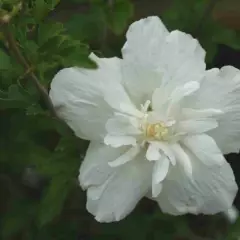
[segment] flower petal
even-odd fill
[[[159,184],[153,183],[152,186],[152,193],[151,197],[155,198],[161,193],[163,185],[162,183],[157,183]]]
[[[132,104],[121,83],[122,78],[121,76],[120,59],[116,58],[102,59],[98,58],[92,54],[91,58],[97,62],[99,68],[95,70],[84,69],[75,67],[73,68],[66,68],[57,73],[51,84],[51,89],[49,95],[58,114],[74,131],[77,136],[87,139],[94,140],[101,140],[105,134],[105,124],[108,118],[111,117],[113,112],[112,107],[116,109],[119,108],[119,103]]]
[[[92,186],[88,189],[87,202],[87,208],[90,213],[94,215],[96,220],[100,222],[107,222],[118,221],[122,219],[131,212],[138,202],[147,192],[151,186],[151,178],[152,164],[144,159],[144,154],[138,156],[136,160],[131,161],[115,169],[118,170],[111,175],[109,180],[102,185],[96,186]],[[95,191],[95,195],[91,193]]]
[[[148,17],[135,22],[130,26],[126,34],[127,40],[122,50],[123,59],[126,60],[137,63],[141,66],[149,66],[155,68],[152,66],[158,66],[159,58],[161,58],[162,46],[165,39],[168,34],[168,32],[164,25],[158,17],[152,16],[153,17]]]
[[[159,151],[159,145],[158,147],[157,143],[153,142],[151,143],[150,143],[147,150],[146,155],[147,160],[151,161],[155,161],[160,159],[161,155]]]
[[[231,207],[237,191],[237,187],[231,167],[226,161],[221,165],[207,166],[193,156],[190,157],[194,161],[192,179],[188,178],[183,172],[176,168],[173,169],[164,181],[163,187],[162,191],[156,200],[163,212],[175,215],[179,215],[188,213],[197,214],[201,213],[206,214],[214,214],[225,211]]]
[[[168,96],[177,86],[181,86],[186,83],[192,81],[200,81],[205,71],[205,67],[206,67],[204,59],[205,57],[205,52],[200,45],[198,41],[188,34],[187,34],[177,30],[173,31],[166,37],[165,42],[162,48],[164,49],[161,56],[161,62],[159,65],[164,74],[163,82],[164,90],[167,91]]]
[[[158,146],[160,150],[161,149],[166,156],[166,158],[167,156],[172,165],[176,165],[176,159],[174,153],[169,145],[163,142],[158,142]]]
[[[153,170],[153,175],[152,182],[155,184],[157,184],[163,181],[167,175],[169,168],[170,164],[169,163],[168,157],[167,159],[164,155],[162,158],[155,162]]]
[[[222,114],[224,112],[218,109],[214,109],[210,108],[206,109],[199,109],[183,108],[182,111],[182,116],[180,116],[184,119],[188,119],[186,120],[193,119],[203,119],[213,117],[217,117]]]
[[[127,40],[122,50],[123,60],[122,68],[123,76],[123,80],[127,90],[136,104],[139,106],[148,99],[150,99],[154,89],[160,86],[162,81],[163,73],[157,70],[160,61],[162,49],[162,45],[166,37],[169,33],[161,21],[158,17],[153,16],[138,21],[133,23],[129,28],[127,35]]]
[[[240,71],[232,66],[227,66],[220,69],[213,69],[206,71],[205,76],[201,82],[201,91],[198,91],[196,95],[191,97],[188,102],[190,108],[205,109],[210,107],[212,108],[221,110],[224,114],[218,115],[218,127],[212,130],[207,134],[213,137],[217,144],[224,154],[232,152],[239,152],[240,140],[240,75]]]
[[[122,155],[115,160],[112,161],[108,163],[109,165],[109,166],[113,167],[117,167],[126,163],[132,160],[139,154],[140,150],[140,146],[138,145],[133,147],[132,147]]]
[[[109,177],[116,170],[108,165],[108,161],[113,161],[119,157],[127,151],[128,147],[116,148],[109,147],[104,144],[92,141],[89,146],[84,160],[80,168],[79,181],[82,188],[85,189],[93,185],[99,185],[105,182]]]
[[[156,111],[161,112],[161,113],[165,111],[166,108],[167,110],[169,97],[170,96],[168,92],[163,89],[165,88],[156,88],[153,93],[152,96],[152,109]]]
[[[189,177],[191,177],[193,169],[192,168],[192,164],[191,160],[189,156],[181,146],[177,143],[171,145],[171,148],[175,155],[175,157],[177,161],[183,169],[185,174]]]
[[[209,136],[205,134],[198,134],[200,135],[189,136],[183,139],[183,142],[186,147],[194,154],[205,164],[207,165],[222,164],[226,161],[220,150],[213,139]]]
[[[117,135],[119,136],[107,134],[104,138],[104,142],[105,144],[113,147],[116,148],[123,146],[131,145],[134,146],[136,145],[136,139],[134,137],[130,136],[123,135],[125,136]]]
[[[129,116],[121,114],[117,114],[112,118],[107,121],[106,125],[106,129],[108,132],[109,133],[113,135],[137,135],[141,133],[141,132],[139,129],[139,122],[136,118]]]
[[[124,86],[126,87],[127,91],[136,105],[139,106],[144,103],[147,99],[151,99],[152,94],[156,88],[161,86],[163,75],[160,71],[153,69],[150,68],[145,65],[141,65],[138,63],[129,61],[124,59],[122,65],[122,71]]]
[[[202,119],[184,120],[179,122],[177,128],[179,133],[197,134],[206,132],[210,130],[218,127],[218,123],[217,120],[209,118],[205,118],[207,119]]]
[[[169,164],[169,159],[165,156],[163,155],[159,160],[155,162],[153,169],[152,180],[152,197],[157,197],[160,193],[162,189],[162,182],[166,177],[169,170],[170,162]]]
[[[159,109],[160,102],[165,103],[176,87],[180,87],[189,82],[200,82],[205,72],[205,67],[206,67],[204,59],[205,57],[205,52],[202,48],[197,40],[192,38],[191,35],[178,31],[172,31],[166,38],[163,47],[163,51],[161,57],[161,62],[158,63],[159,67],[159,71],[163,73],[162,84],[159,91],[155,91],[152,101],[152,109]],[[164,91],[160,90],[164,88]]]
[[[133,23],[129,28],[127,35],[127,41],[122,49],[123,59],[123,68],[124,82],[129,93],[133,98],[136,104],[140,104],[142,100],[143,102],[150,98],[154,90],[155,89],[164,86],[167,97],[177,85],[179,86],[190,81],[200,81],[205,70],[205,52],[202,48],[197,40],[192,38],[191,35],[178,31],[174,31],[169,33],[161,21],[158,17],[149,17]],[[159,104],[153,101],[153,109]]]
[[[180,100],[186,96],[190,95],[195,92],[200,88],[200,84],[198,82],[194,81],[191,81],[186,83],[182,86],[176,87],[172,93],[170,97],[170,100],[175,103],[180,101]]]
[[[176,87],[171,94],[169,100],[169,102],[167,110],[167,116],[175,117],[179,115],[180,109],[180,103],[184,98],[185,97],[190,95],[197,91],[200,87],[200,84],[196,81],[191,81],[186,83],[182,86]]]

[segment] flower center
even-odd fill
[[[154,140],[159,140],[163,141],[168,139],[169,133],[169,129],[164,122],[158,122],[160,123],[150,124],[147,123],[145,129],[145,134],[146,138]]]
[[[141,110],[143,114],[144,112],[144,116],[140,124],[140,128],[143,133],[144,138],[145,140],[149,140],[168,141],[169,140],[172,134],[172,129],[171,127],[175,124],[175,120],[171,120],[163,121],[159,119],[159,116],[155,115],[151,108],[151,102],[152,101],[148,100],[144,103],[146,104],[141,105]]]

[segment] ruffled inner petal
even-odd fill
[[[131,145],[136,146],[137,142],[136,143],[136,138],[132,136],[122,135],[124,136],[118,135],[113,135],[107,134],[104,138],[104,142],[105,144],[113,147],[116,148],[123,146]]]
[[[141,150],[140,146],[137,145],[137,146],[132,147],[122,155],[115,160],[112,161],[108,163],[111,167],[117,167],[126,163],[132,160],[139,154]]]
[[[153,142],[151,143],[150,143],[147,149],[146,156],[147,160],[152,161],[156,161],[160,159],[161,155],[159,151],[159,147],[157,143]]]
[[[183,171],[187,176],[191,178],[192,176],[193,169],[192,168],[192,162],[189,156],[185,151],[181,145],[177,143],[171,145],[171,148],[175,155],[177,162],[183,170]]]

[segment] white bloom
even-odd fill
[[[214,214],[230,208],[237,191],[237,187],[231,167],[222,155],[232,152],[238,152],[240,144],[240,71],[230,66],[217,69],[205,70],[205,52],[197,41],[187,34],[179,31],[168,31],[158,17],[148,17],[132,24],[127,33],[127,41],[122,50],[123,59],[115,58],[99,58],[92,53],[90,57],[96,61],[100,67],[96,70],[89,70],[75,67],[61,70],[54,78],[51,85],[50,97],[60,116],[74,131],[77,136],[91,141],[84,161],[80,169],[79,181],[83,189],[87,189],[87,209],[99,221],[104,222],[119,221],[131,212],[141,198],[147,196],[157,202],[163,212],[175,215],[190,213]]]

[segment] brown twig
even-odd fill
[[[9,24],[6,24],[4,27],[4,33],[9,46],[9,48],[12,52],[14,56],[20,64],[24,67],[25,71],[29,73],[30,74],[28,74],[34,83],[44,101],[47,106],[53,117],[58,118],[58,117],[52,102],[49,96],[47,91],[43,85],[41,85],[37,77],[31,69],[32,69],[31,65],[29,64],[21,52],[15,39],[10,29]]]

